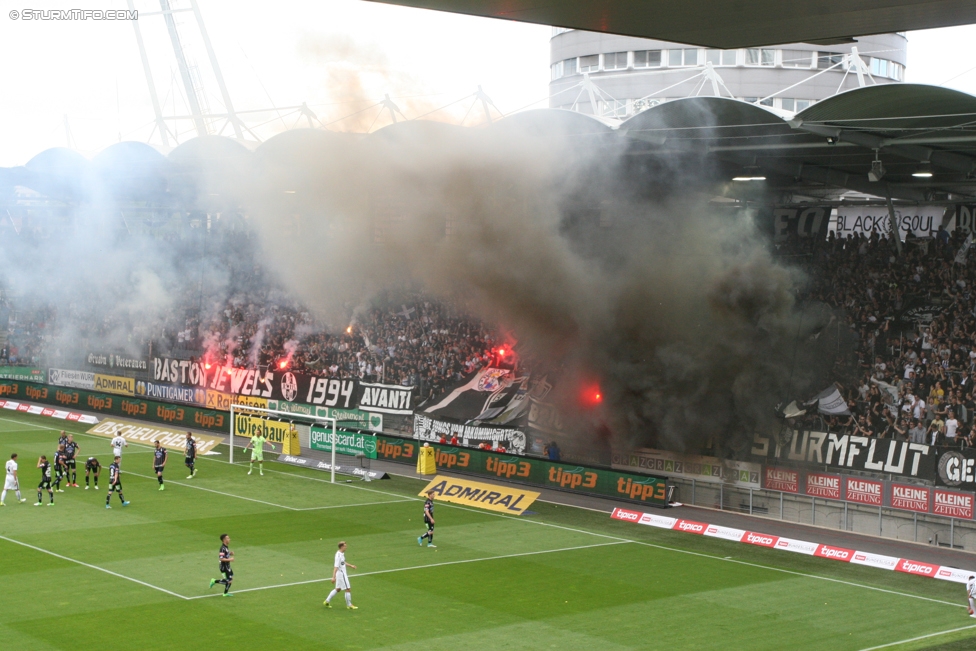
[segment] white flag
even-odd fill
[[[823,414],[834,415],[851,415],[844,398],[835,384],[829,387],[819,394],[807,404],[818,403],[818,411]]]
[[[965,264],[968,251],[973,243],[973,234],[971,231],[962,246],[957,253],[954,260],[955,264]]]

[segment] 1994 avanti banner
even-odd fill
[[[286,371],[282,372],[253,370],[206,364],[202,362],[153,357],[151,371],[152,381],[162,386],[194,387],[228,394],[342,409],[356,409],[366,412],[408,415],[414,412],[414,387],[368,383],[355,379],[325,378]]]

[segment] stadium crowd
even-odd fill
[[[192,291],[178,292],[179,302],[163,321],[153,323],[121,321],[74,304],[57,308],[36,301],[21,306],[0,290],[0,364],[55,365],[67,360],[58,336],[68,321],[86,347],[109,353],[98,341],[119,341],[118,332],[123,330],[128,352],[143,356],[202,357],[240,367],[284,366],[298,372],[418,387],[421,401],[440,392],[449,384],[493,361],[494,351],[504,339],[488,325],[465,314],[461,301],[438,301],[421,293],[399,294],[357,309],[346,331],[328,329],[268,279],[259,266],[248,263],[232,269],[233,283],[210,295]],[[976,396],[973,379],[976,374],[976,264],[965,263],[970,241],[962,230],[951,234],[941,229],[934,238],[907,238],[899,255],[888,238],[878,234],[838,237],[832,232],[825,241],[795,238],[776,246],[781,261],[805,270],[809,279],[799,298],[826,303],[849,324],[853,337],[854,357],[841,355],[834,375],[851,411],[851,416],[804,416],[800,426],[921,442],[976,445]]]
[[[876,233],[838,238],[832,231],[825,242],[795,239],[780,246],[778,253],[807,271],[810,280],[803,298],[822,301],[844,315],[853,333],[855,354],[850,363],[836,368],[837,383],[846,399],[851,416],[805,416],[802,426],[874,437],[893,438],[921,443],[972,446],[976,441],[976,399],[972,382],[976,364],[975,265],[965,263],[971,241],[962,230],[951,234],[940,228],[934,239],[908,237],[899,256],[891,240]]]
[[[488,364],[499,336],[480,321],[464,315],[458,303],[434,300],[422,294],[400,295],[394,303],[375,304],[358,311],[353,323],[343,332],[333,333],[315,321],[308,310],[292,303],[277,289],[265,289],[259,292],[238,293],[217,304],[202,318],[192,298],[173,312],[176,316],[150,329],[144,324],[126,333],[126,349],[132,356],[157,356],[200,357],[238,367],[268,367],[282,364],[291,371],[331,377],[360,378],[367,381],[418,387],[422,399],[441,392],[445,386]],[[59,313],[49,305],[32,305],[33,309],[14,309],[8,304],[4,314],[8,323],[0,351],[0,365],[79,367],[83,356],[76,355],[74,361],[59,349]],[[70,314],[72,326],[80,331],[79,341],[94,342],[107,341],[120,326],[116,323],[110,328],[102,317],[80,318],[77,311]],[[98,352],[112,352],[97,342],[83,347]]]

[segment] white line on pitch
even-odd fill
[[[695,552],[637,540],[629,541],[637,544],[669,551],[691,555],[722,561],[804,577],[837,583],[900,596],[912,598],[957,607],[969,607],[962,604],[936,599],[919,595],[886,589],[865,584],[857,583],[829,577],[790,570],[751,562],[711,555],[699,552]]]
[[[132,582],[139,584],[184,600],[188,600],[189,598],[161,587],[130,577],[120,574],[104,568],[61,555],[45,549],[4,536],[0,535],[0,539],[18,545],[67,561],[114,576]]]
[[[330,505],[324,506],[310,507],[296,508],[297,511],[304,511],[323,510],[340,508],[366,506],[397,503],[412,501],[412,499],[399,499],[397,500],[392,500],[352,504]]]
[[[292,511],[306,511],[353,507],[409,501],[411,501],[407,499],[351,504],[332,505],[313,507],[293,507],[269,502],[204,487],[184,482],[171,480],[167,480],[166,483],[170,483],[178,486],[187,487],[229,497],[245,500]],[[127,471],[125,474],[148,479],[155,479],[155,477]]]
[[[961,604],[931,598],[833,578],[728,558],[647,542],[623,538],[536,520],[531,520],[488,511],[483,511],[444,502],[445,507],[468,511],[543,526],[614,540],[621,543],[628,542],[669,551],[764,569],[808,578],[822,580],[875,591],[958,607],[965,607]],[[352,484],[337,483],[337,485],[375,493],[399,497],[403,495]],[[329,481],[292,472],[286,472],[268,469],[271,472],[331,484]],[[58,429],[1,418],[14,423],[28,425],[38,428],[53,430]],[[222,463],[230,462],[216,459],[205,459]],[[410,497],[406,501],[418,501],[421,499]],[[571,508],[576,508],[571,505],[565,505]]]
[[[470,559],[466,559],[414,566],[351,574],[349,578],[356,578],[398,572],[452,565],[487,561],[579,550],[612,545],[625,544],[630,541],[621,541],[548,550],[535,551]],[[236,590],[235,593],[258,591],[318,583],[331,581],[330,577],[296,582]],[[220,592],[215,594],[200,595],[186,598],[190,600],[220,596]]]
[[[948,634],[965,630],[976,628],[976,624],[967,626],[933,633],[894,642],[884,644],[863,649],[860,651],[874,651],[880,649],[888,648],[899,645]]]

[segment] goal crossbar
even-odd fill
[[[311,426],[318,424],[324,424],[331,427],[331,482],[335,483],[336,448],[337,436],[336,428],[337,422],[335,418],[314,416],[261,407],[253,407],[235,403],[230,405],[229,428],[230,432],[229,445],[229,463],[234,464],[234,444],[236,417],[240,415],[254,415],[254,412],[278,417],[282,420],[292,422],[299,420],[306,422]]]

